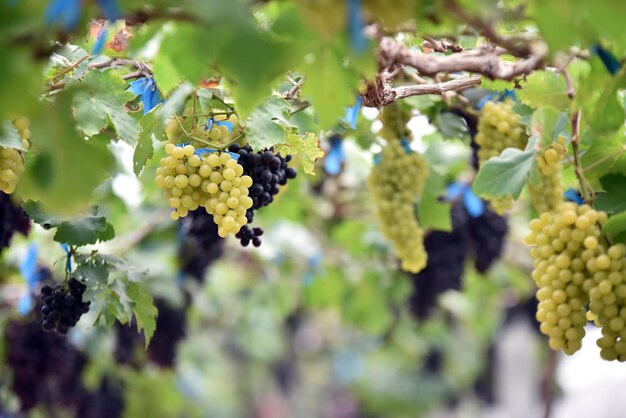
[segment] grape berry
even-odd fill
[[[44,305],[41,309],[41,313],[43,318],[42,329],[48,332],[55,330],[62,334],[66,334],[71,327],[75,326],[81,316],[89,311],[90,302],[83,302],[82,297],[86,287],[84,284],[74,278],[70,278],[65,286],[59,284],[53,287],[45,284],[41,289],[41,295]]]
[[[246,214],[249,223],[253,222],[254,211],[268,205],[273,202],[274,196],[278,194],[280,190],[279,186],[287,184],[288,180],[296,178],[297,173],[295,169],[288,166],[291,156],[282,157],[279,152],[275,154],[272,148],[264,151],[253,152],[252,148],[248,145],[242,147],[234,143],[228,150],[239,155],[238,163],[242,165],[245,174],[251,177],[253,183],[250,189],[250,196],[253,202]],[[244,226],[236,236],[244,247],[251,243],[257,247],[261,245],[260,237],[264,231],[260,228],[251,228]]]

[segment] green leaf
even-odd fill
[[[621,242],[622,243],[626,243],[626,212],[621,212],[621,213],[611,216],[603,227],[603,231],[609,238],[613,243]]]
[[[15,127],[12,122],[8,121],[4,121],[0,127],[0,148],[12,148],[17,149],[21,151],[25,150],[23,146],[21,138],[18,131]]]
[[[25,173],[18,184],[17,193],[24,200],[31,199],[40,201],[46,210],[61,213],[67,213],[88,206],[93,190],[104,180],[111,177],[110,171],[114,166],[115,160],[106,145],[92,141],[86,141],[75,129],[74,121],[71,116],[71,91],[59,94],[55,104],[44,107],[43,112],[32,120],[33,139],[38,145],[40,151],[36,156],[27,161]]]
[[[623,174],[610,174],[600,178],[600,183],[605,192],[596,194],[595,208],[609,213],[626,212],[626,176]]]
[[[467,125],[463,118],[451,112],[440,112],[435,119],[435,124],[439,129],[444,139],[462,139],[467,137],[468,131]]]
[[[510,197],[518,198],[523,188],[527,178],[535,163],[533,144],[535,141],[529,141],[529,146],[523,151],[518,149],[510,148],[505,149],[500,156],[490,159],[481,166],[473,184],[473,189],[476,194],[483,197],[499,198]]]
[[[541,140],[540,143],[545,146],[553,143],[562,135],[569,137],[569,133],[567,129],[569,125],[569,121],[566,112],[559,113],[555,108],[549,107],[542,107],[535,110],[532,115],[531,124],[531,130],[533,135],[540,136]]]
[[[320,126],[324,129],[330,129],[336,124],[338,119],[344,115],[346,107],[354,105],[356,98],[359,81],[359,75],[351,70],[344,62],[345,50],[334,43],[321,43],[315,51],[309,55],[301,68],[305,76],[305,82],[302,90],[305,97],[309,98],[319,118]]]
[[[277,153],[279,152],[283,155],[299,155],[301,161],[303,166],[304,172],[311,175],[315,175],[315,161],[319,158],[324,157],[326,153],[321,148],[319,139],[314,133],[309,133],[304,136],[299,136],[294,132],[290,132],[287,137],[287,143],[276,145],[274,149]]]
[[[67,243],[68,245],[83,246],[89,244],[95,244],[99,238],[100,234],[106,231],[109,225],[104,216],[87,216],[70,221],[62,222],[58,227],[53,239],[58,242],[63,243]]]
[[[550,106],[558,110],[567,110],[570,104],[570,100],[568,96],[567,85],[563,77],[558,75],[551,71],[544,70],[542,71],[536,71],[526,77],[526,81],[522,84],[522,88],[519,92],[519,97],[522,103],[532,107],[537,107]]]
[[[272,94],[265,103],[254,110],[246,121],[246,137],[251,147],[256,150],[268,148],[276,144],[282,143],[287,140],[286,128],[291,126],[289,119],[289,103],[281,97]]]
[[[125,108],[125,104],[134,98],[133,94],[127,91],[127,83],[118,75],[111,71],[90,71],[81,84],[83,88],[76,93],[74,97],[75,115],[78,122],[78,126],[86,135],[91,136],[98,133],[107,126],[110,119],[120,138],[132,146],[136,145],[141,129],[136,120],[128,114]]]
[[[137,283],[130,282],[128,285],[126,294],[133,304],[133,312],[137,322],[138,330],[143,330],[145,338],[145,346],[147,348],[156,328],[156,323],[157,309],[154,305],[152,296],[148,293]]]
[[[28,201],[23,204],[23,209],[34,222],[47,228],[58,228],[53,239],[58,242],[70,245],[81,246],[95,243],[99,240],[104,241],[114,238],[114,233],[113,226],[107,222],[105,216],[87,215],[78,217],[74,216],[68,220],[47,213],[39,202],[32,201]],[[98,208],[94,208],[95,213]]]
[[[421,226],[425,229],[432,229],[444,231],[452,231],[450,211],[451,210],[449,202],[443,202],[438,199],[445,194],[445,178],[432,169],[426,180],[424,191],[420,200],[418,207],[418,217]]]
[[[159,52],[155,58],[153,68],[155,76],[162,91],[167,94],[182,81],[188,81],[197,85],[203,78],[214,73],[213,67],[221,47],[221,40],[214,37],[214,32],[209,28],[198,25],[172,23],[166,32],[160,46]],[[185,49],[180,47],[186,45]]]
[[[608,173],[626,173],[626,142],[623,130],[621,130],[609,137],[596,137],[591,144],[591,147],[584,152],[581,159],[582,166],[586,177],[590,182],[596,180]]]
[[[43,209],[40,203],[30,200],[25,202],[22,206],[23,209],[32,221],[40,225],[47,225],[54,228],[61,224],[63,220],[43,210]]]
[[[163,141],[167,139],[165,130],[165,126],[160,116],[158,109],[155,109],[142,117],[140,121],[142,129],[137,145],[135,148],[133,156],[133,168],[134,172],[138,177],[146,163],[154,154],[153,140]]]

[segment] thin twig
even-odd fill
[[[574,98],[576,93],[575,90],[574,86],[573,81],[569,72],[565,67],[561,71],[566,83],[568,95],[569,98],[572,99]]]
[[[579,182],[583,199],[587,203],[592,203],[595,197],[595,193],[591,187],[591,186],[585,177],[580,158],[579,142],[580,136],[580,127],[582,110],[579,109],[572,117],[571,121],[572,129],[572,137],[571,141],[572,145],[574,162],[574,170]]]
[[[292,82],[293,86],[290,90],[283,94],[283,98],[287,100],[292,99],[296,94],[297,93],[304,82],[304,77],[301,77],[297,82],[290,77],[287,77],[290,82]]]
[[[63,77],[63,76],[71,71],[77,67],[84,61],[90,57],[89,53],[78,60],[74,63],[67,67],[63,70],[51,77],[51,80],[56,80]]]

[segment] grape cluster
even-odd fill
[[[13,320],[8,322],[5,331],[6,363],[12,371],[11,390],[19,398],[22,411],[28,411],[38,404],[45,403],[56,405],[71,406],[75,401],[75,394],[82,390],[82,372],[86,363],[86,357],[64,338],[57,334],[47,333],[42,330],[38,320],[29,320],[21,321]]]
[[[479,217],[469,217],[467,224],[471,248],[474,258],[474,265],[477,271],[484,274],[498,258],[499,259],[505,244],[505,240],[508,230],[508,224],[506,218],[491,210],[488,205],[485,205],[484,211]]]
[[[428,261],[426,267],[418,273],[410,275],[413,286],[412,293],[409,300],[409,309],[417,319],[427,319],[436,308],[438,296],[444,292],[452,289],[457,290],[461,288],[461,281],[465,265],[465,261],[470,249],[470,238],[468,232],[469,218],[464,208],[459,204],[455,204],[452,209],[452,232],[436,231],[431,232],[424,238],[424,246],[428,256]]]
[[[207,214],[204,210],[191,211],[188,216],[181,220],[181,232],[185,238],[181,243],[179,254],[179,259],[182,271],[198,281],[203,282],[207,268],[215,261],[220,258],[223,252],[224,241],[218,236],[218,229],[211,215]],[[246,228],[245,224],[242,229]]]
[[[19,232],[26,236],[30,230],[30,219],[25,214],[21,208],[13,203],[10,196],[0,190],[0,251],[6,247],[8,247],[15,232]]]
[[[428,318],[437,307],[437,299],[440,294],[448,290],[459,290],[462,286],[462,280],[466,259],[473,257],[476,270],[484,274],[500,256],[508,229],[507,220],[485,206],[484,212],[478,217],[471,216],[461,201],[454,201],[451,208],[452,232],[434,231],[427,234],[423,244],[428,255],[427,266],[419,273],[410,275],[413,285],[413,289],[409,302],[410,309],[414,316],[420,319]]]
[[[535,209],[540,213],[551,211],[556,209],[563,200],[564,187],[562,173],[562,168],[560,162],[565,153],[565,149],[562,144],[556,143],[548,147],[537,156],[537,163],[539,171],[539,178],[537,183],[528,182],[528,187],[532,203]]]
[[[66,286],[58,284],[53,287],[45,284],[41,289],[41,295],[44,305],[41,309],[41,313],[43,318],[42,329],[47,332],[55,330],[62,334],[66,334],[71,327],[75,326],[81,316],[89,311],[90,302],[83,302],[82,297],[87,286],[74,278],[70,278]]]
[[[192,145],[178,147],[170,143],[166,145],[167,157],[161,159],[155,181],[158,187],[165,189],[165,194],[171,207],[175,209],[171,214],[173,221],[186,216],[189,212],[197,209],[202,206],[209,214],[213,215],[214,222],[218,225],[218,233],[219,237],[225,237],[230,233],[236,234],[247,223],[246,212],[253,204],[253,200],[248,196],[252,181],[250,177],[243,174],[243,167],[227,153],[211,153],[200,156]]]
[[[156,329],[148,347],[148,355],[151,361],[162,367],[169,368],[174,366],[175,362],[177,345],[186,335],[186,309],[183,307],[177,307],[171,306],[166,300],[159,298],[155,298],[155,305],[158,310],[158,315],[156,321]]]
[[[488,101],[483,108],[479,119],[475,141],[479,147],[478,152],[478,158],[480,166],[492,157],[498,156],[507,148],[513,148],[524,149],[528,140],[528,136],[523,128],[520,124],[520,116],[513,109],[513,101],[498,102]],[[501,214],[510,209],[514,202],[512,198],[501,198],[490,200],[493,208]]]
[[[593,279],[593,286],[589,291],[590,302],[588,315],[601,329],[603,336],[596,342],[601,349],[601,357],[606,360],[617,360],[621,362],[626,362],[626,246],[622,244],[615,244],[607,248],[603,243],[595,242],[590,242],[591,246],[597,245],[597,255],[587,261],[587,268]]]
[[[291,156],[282,157],[279,152],[275,154],[272,148],[268,150],[260,151],[255,153],[249,145],[241,147],[235,143],[229,149],[230,152],[239,154],[238,162],[243,166],[244,173],[252,178],[253,184],[250,190],[250,196],[253,202],[252,206],[248,210],[246,214],[249,223],[253,222],[254,211],[270,204],[274,200],[274,196],[280,192],[279,186],[287,184],[287,181],[296,177],[297,173],[295,169],[288,166]],[[251,243],[258,247],[261,243],[260,237],[263,233],[262,228],[251,228],[244,226],[236,236],[244,247]]]
[[[24,160],[20,151],[12,148],[4,148],[0,147],[0,191],[9,194],[14,192],[19,179],[24,171]],[[22,144],[25,149],[29,148],[29,141],[31,133],[29,129],[30,121],[26,118],[21,117],[15,120],[14,124],[18,131],[22,139]]]
[[[217,115],[213,117],[213,121],[206,124],[202,127],[195,128],[194,133],[199,136],[207,138],[211,141],[218,144],[225,144],[231,141],[233,137],[233,135],[239,133],[239,121],[236,114],[232,114],[226,118],[226,115]],[[227,122],[233,125],[231,129],[222,122]]]
[[[424,250],[423,237],[424,233],[417,221],[415,214],[415,205],[423,190],[428,171],[426,164],[422,156],[414,152],[407,152],[399,139],[390,139],[383,150],[379,164],[374,166],[368,178],[368,186],[373,196],[377,216],[383,235],[390,240],[404,270],[413,273],[417,273],[425,267],[428,256]]]
[[[593,273],[599,270],[607,268],[611,265],[611,258],[601,253],[599,242],[601,227],[606,221],[607,217],[605,213],[596,211],[586,204],[578,206],[574,203],[564,202],[553,212],[544,212],[530,223],[531,232],[525,239],[526,243],[533,246],[530,251],[534,264],[532,276],[538,287],[536,296],[539,302],[536,318],[540,323],[540,331],[549,337],[549,346],[555,350],[562,349],[564,353],[570,355],[580,349],[586,322],[586,305],[589,301],[589,292],[594,286]]]
[[[85,390],[81,397],[76,413],[76,417],[85,418],[122,418],[124,411],[125,403],[124,394],[120,386],[119,382],[114,382],[108,377],[104,377],[101,382],[98,390],[93,392]]]

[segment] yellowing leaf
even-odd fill
[[[304,136],[296,135],[298,134],[292,132],[288,134],[286,143],[277,145],[275,147],[275,152],[279,152],[283,155],[299,155],[303,166],[304,172],[311,175],[315,175],[315,161],[319,158],[324,157],[326,153],[320,147],[320,140],[315,134],[309,133]]]

